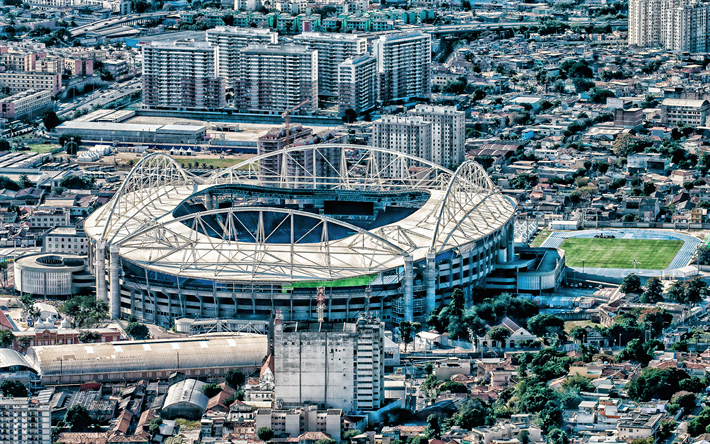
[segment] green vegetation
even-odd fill
[[[632,399],[639,401],[649,401],[652,399],[670,400],[672,396],[681,390],[680,382],[685,379],[689,378],[688,374],[683,370],[676,368],[664,368],[660,369],[652,368],[645,368],[640,375],[629,382],[626,387],[629,395]]]
[[[13,380],[7,379],[0,382],[0,393],[5,397],[27,397],[28,392],[25,386],[18,380]]]
[[[136,322],[130,322],[125,329],[126,333],[134,340],[144,340],[150,338],[150,332],[148,328],[143,324]]]
[[[71,299],[67,301],[60,307],[60,311],[72,318],[72,328],[88,328],[109,317],[108,310],[108,302],[99,300],[93,295],[86,296],[75,296]]]
[[[245,160],[244,158],[228,158],[208,157],[186,156],[172,156],[179,164],[190,168],[192,164],[196,168],[201,168],[218,169],[231,167]]]
[[[178,418],[177,420],[176,418],[176,426],[183,430],[195,430],[200,429],[201,425],[200,421],[193,421],[182,418]]]
[[[377,276],[377,274],[371,274],[373,275],[360,276],[349,278],[345,278],[332,281],[312,281],[294,282],[289,286],[283,286],[282,289],[283,292],[297,288],[319,288],[317,287],[333,288],[357,286],[365,286],[370,284]]]
[[[553,231],[546,228],[541,231],[537,235],[532,241],[530,244],[531,247],[540,247],[547,239],[553,232]]]
[[[29,144],[28,147],[30,151],[41,154],[48,153],[58,148],[60,148],[60,146],[56,144]]]
[[[672,240],[623,239],[574,238],[567,238],[560,247],[565,253],[567,266],[577,267],[604,268],[634,268],[634,259],[636,259],[636,269],[665,269],[670,263],[682,246],[684,241]]]

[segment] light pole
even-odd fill
[[[585,272],[585,261],[586,260],[582,259],[583,267],[583,275]]]

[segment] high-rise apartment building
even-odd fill
[[[367,53],[367,42],[366,38],[351,34],[305,32],[294,37],[294,41],[299,44],[318,51],[318,94],[321,96],[338,96],[338,73],[339,65],[347,59],[353,57]]]
[[[383,116],[380,120],[374,121],[371,140],[371,145],[377,147],[400,152],[427,160],[432,160],[432,124],[421,117]],[[380,169],[387,172],[390,178],[403,177],[408,174],[402,168],[413,166],[396,161],[397,157],[391,154],[377,153],[376,158]]]
[[[377,102],[377,66],[375,57],[367,55],[359,55],[359,56],[347,59],[338,65],[338,97],[339,113],[343,116],[350,108],[358,115],[375,107]]]
[[[408,112],[408,116],[417,116],[421,117],[432,124],[431,158],[427,160],[430,160],[445,167],[449,167],[463,163],[465,159],[465,113],[462,111],[458,111],[456,107],[421,105],[417,105],[414,109]]]
[[[378,318],[362,317],[355,323],[325,323],[302,321],[286,324],[276,323],[274,336],[275,392],[276,402],[285,405],[301,405],[305,403],[323,404],[328,407],[350,411],[360,410],[367,411],[376,410],[384,406],[384,325]]]
[[[404,100],[417,97],[428,97],[431,92],[431,35],[416,31],[382,36],[373,43],[373,51],[377,61],[379,92],[379,100],[385,104],[392,101],[402,99]]]
[[[641,47],[662,47],[672,51],[695,52],[707,52],[710,47],[710,4],[693,0],[629,0],[629,28],[628,32],[629,44]]]
[[[143,46],[143,106],[152,109],[187,110],[217,110],[225,107],[225,80],[218,76],[218,48],[207,42],[190,40],[178,40],[176,41],[156,41]]]
[[[52,443],[51,424],[51,414],[49,405],[39,403],[37,399],[25,398],[12,398],[0,397],[0,444],[48,444]]]
[[[240,50],[245,47],[251,44],[277,44],[279,34],[268,29],[228,27],[224,26],[219,26],[206,32],[206,38],[209,43],[218,48],[218,62],[219,66],[218,71],[219,76],[225,79],[227,88],[234,87],[241,74],[242,63]]]
[[[238,85],[235,89],[235,105],[237,109],[253,112],[277,114],[297,106],[300,112],[314,112],[318,106],[318,51],[300,45],[284,44],[282,45],[250,45],[240,50],[243,63],[242,74]]]

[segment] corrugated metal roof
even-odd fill
[[[206,385],[205,383],[194,379],[186,379],[171,386],[169,389],[163,405],[163,409],[176,406],[185,403],[194,405],[198,407],[203,411],[207,408],[209,398],[202,392],[202,388]]]
[[[212,334],[196,336],[186,339],[138,341],[126,341],[111,343],[97,343],[30,347],[27,353],[27,360],[42,376],[57,375],[72,375],[142,371],[154,371],[199,368],[203,369],[246,366],[260,366],[267,353],[268,343],[266,335],[244,334]],[[0,350],[0,363],[3,353],[12,350]]]
[[[26,358],[16,351],[11,349],[0,349],[0,369],[4,369],[8,368],[12,366],[32,367],[29,361],[25,359]]]

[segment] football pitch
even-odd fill
[[[573,267],[634,269],[634,260],[636,260],[636,269],[646,269],[661,270],[667,268],[684,243],[680,240],[628,239],[575,238],[567,238],[559,247],[565,251],[567,265]]]

